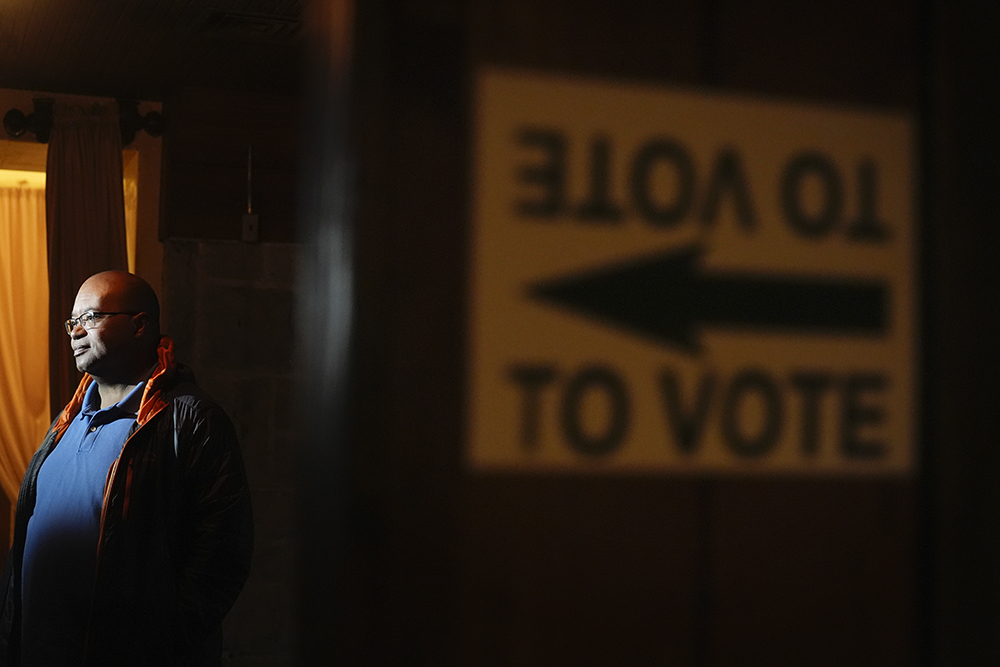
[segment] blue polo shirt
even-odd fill
[[[62,438],[38,470],[35,508],[27,526],[22,572],[22,665],[80,664],[95,577],[96,557],[105,482],[110,468],[119,455],[136,418],[145,382],[139,384],[120,402],[102,410],[96,381],[87,390],[81,411],[68,427]]]

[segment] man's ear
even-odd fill
[[[133,326],[135,327],[135,337],[138,338],[144,336],[147,332],[149,324],[149,315],[143,311],[133,316],[132,317]]]

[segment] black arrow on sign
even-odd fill
[[[705,272],[700,265],[702,249],[694,246],[535,284],[528,289],[533,297],[690,352],[698,351],[697,334],[702,326],[825,335],[884,335],[888,319],[888,291],[885,283],[874,281],[723,272]]]

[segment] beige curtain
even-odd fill
[[[0,484],[12,504],[16,501],[22,477],[32,454],[41,442],[50,421],[48,382],[48,324],[47,299],[45,193],[42,187],[0,187],[0,310],[3,314],[0,318]]]
[[[54,108],[54,119],[48,147],[46,179],[46,200],[48,243],[49,308],[51,325],[49,331],[51,409],[54,416],[72,397],[79,379],[64,329],[60,325],[70,314],[77,290],[85,279],[97,272],[114,269],[128,270],[123,195],[122,149],[117,109],[112,105],[95,105],[86,107],[57,103]]]

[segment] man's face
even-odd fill
[[[81,325],[77,325],[70,334],[72,348],[77,369],[96,377],[116,381],[116,376],[123,369],[129,367],[136,353],[136,329],[132,317],[126,313],[98,318],[93,329],[86,329]],[[103,312],[115,312],[124,310],[113,280],[105,280],[95,277],[84,283],[78,292],[71,315],[75,318],[88,311]]]

